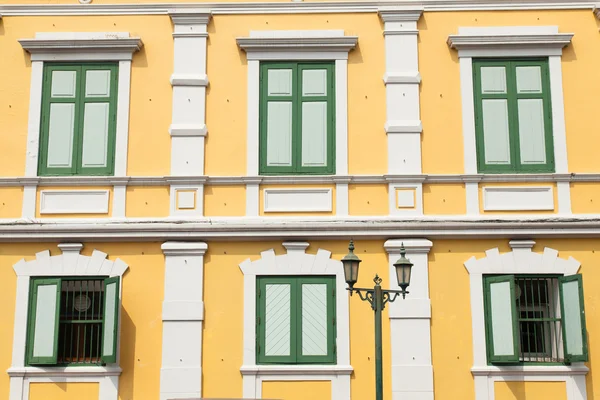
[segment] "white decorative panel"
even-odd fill
[[[75,104],[69,103],[55,103],[50,105],[48,149],[47,166],[55,168],[71,168],[73,150],[74,122]]]
[[[332,211],[332,189],[264,189],[264,212],[328,212]]]
[[[508,115],[507,100],[501,99],[487,99],[482,102],[483,118],[483,127],[485,154],[485,164],[510,164],[510,145],[509,134]]]
[[[107,165],[108,143],[109,121],[109,103],[85,103],[83,135],[82,167],[104,167]]]
[[[292,162],[292,102],[269,102],[267,113],[267,165],[272,166],[290,166]]]
[[[544,107],[542,99],[518,99],[518,106],[519,135],[520,147],[521,164],[542,164],[546,162],[546,151],[544,121]]]
[[[290,354],[291,340],[291,310],[290,306],[291,296],[290,284],[267,284],[265,297],[265,356],[285,356]]]
[[[107,214],[109,203],[109,190],[43,190],[40,194],[40,214],[71,214],[90,213]]]
[[[493,341],[494,356],[514,355],[514,338],[512,301],[510,287],[510,282],[490,283],[490,307],[492,323],[491,325]]]
[[[416,189],[396,189],[396,204],[397,208],[415,208],[415,195]]]
[[[51,97],[56,98],[74,98],[76,95],[76,71],[53,71],[51,81],[52,79],[51,88]]]
[[[326,166],[327,162],[327,102],[304,102],[302,105],[302,166]]]
[[[502,93],[506,93],[506,75],[504,67],[481,67],[481,87],[482,93],[487,94]]]
[[[86,97],[106,97],[110,96],[110,78],[111,70],[91,70],[86,72],[86,84],[85,93]]]
[[[290,96],[292,93],[292,69],[272,69],[268,71],[268,86],[267,90],[269,96]]]
[[[519,93],[542,93],[541,67],[537,66],[529,66],[527,67],[516,67],[517,91]]]
[[[327,355],[327,284],[302,284],[302,355]]]
[[[554,210],[554,203],[553,188],[549,186],[541,186],[527,187],[483,187],[483,206],[485,211],[524,211],[547,210]]]
[[[39,285],[37,291],[36,314],[34,332],[33,353],[33,357],[51,357],[54,353],[54,337],[56,320],[57,298],[57,283],[50,285]]]
[[[196,209],[196,190],[177,190],[177,208],[181,210],[184,209]]]
[[[302,96],[327,96],[327,70],[304,70],[302,74]]]

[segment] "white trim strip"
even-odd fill
[[[110,192],[107,190],[42,190],[40,193],[40,214],[107,214],[109,210],[109,198]]]

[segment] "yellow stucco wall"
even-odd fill
[[[31,383],[29,387],[30,389],[29,400],[98,400],[99,392],[99,383]]]
[[[570,183],[571,205],[573,213],[600,213],[600,183],[584,182]]]
[[[535,399],[554,400],[567,400],[566,382],[494,382],[495,396],[495,400],[531,400]]]
[[[0,218],[20,218],[22,214],[23,187],[5,187],[0,189]]]
[[[207,125],[210,131],[206,139],[205,173],[209,175],[246,175],[247,113],[247,63],[245,53],[236,46],[234,38],[248,36],[251,30],[320,30],[339,29],[344,30],[346,35],[356,35],[360,38],[357,48],[349,53],[348,66],[348,99],[349,173],[382,174],[387,172],[387,138],[384,130],[385,116],[385,89],[382,79],[385,68],[384,44],[381,25],[376,13],[362,14],[290,14],[283,17],[276,15],[237,15],[231,16],[215,15],[208,29],[210,37],[207,55],[207,73],[212,83],[207,93]]]
[[[384,184],[354,184],[349,186],[348,190],[349,194],[349,215],[354,216],[359,216],[368,215],[372,216],[389,214],[389,209],[388,186]]]
[[[123,370],[120,378],[119,393],[121,399],[154,398],[159,391],[159,381],[161,358],[162,324],[162,305],[164,285],[164,257],[160,247],[161,243],[122,243],[86,243],[81,254],[90,255],[95,248],[106,253],[111,261],[119,258],[129,265],[129,270],[125,273],[122,284],[122,295],[120,345],[120,365]],[[33,243],[27,244],[1,243],[0,248],[0,281],[2,285],[0,292],[0,301],[3,305],[3,322],[0,326],[0,370],[6,371],[11,366],[16,288],[16,276],[12,266],[23,258],[28,261],[35,259],[35,253],[49,249],[52,255],[62,254],[55,243]],[[4,373],[0,375],[0,398],[7,399],[9,390],[8,374]],[[87,399],[77,396],[81,393],[87,393],[87,389],[74,388],[69,388],[69,399]],[[47,393],[60,393],[61,387],[45,386],[36,390],[43,396]],[[30,400],[53,399],[53,397],[35,397]],[[55,398],[63,400],[64,396]]]
[[[441,215],[464,214],[466,213],[466,193],[464,184],[423,184],[423,208],[424,214],[436,214]]]
[[[303,400],[308,399],[331,400],[331,383],[327,381],[314,381],[296,382],[274,381],[266,381],[262,383],[262,398],[266,399],[281,400]]]
[[[244,216],[246,213],[246,203],[245,186],[204,186],[204,215],[208,217],[213,216]]]
[[[170,208],[170,191],[169,187],[159,187],[129,186],[126,191],[126,217],[136,218],[137,217],[168,217]]]
[[[0,147],[3,155],[0,159],[0,176],[20,176],[24,175],[28,122],[31,70],[30,56],[22,48],[17,39],[34,37],[36,32],[129,32],[131,36],[140,36],[145,45],[140,52],[135,53],[132,64],[131,97],[130,103],[128,155],[128,174],[145,176],[166,175],[170,174],[170,139],[168,128],[171,121],[172,93],[169,78],[173,71],[172,60],[173,49],[172,26],[168,16],[91,16],[3,17],[0,33],[0,51],[3,59],[12,61],[0,63],[0,75],[11,79],[0,79],[0,93],[9,93],[9,96],[0,96],[0,120],[4,134],[0,136]]]
[[[559,32],[575,33],[571,45],[563,49],[562,66],[569,172],[596,172],[599,166],[595,150],[600,141],[597,136],[589,134],[595,112],[600,106],[600,99],[592,94],[600,91],[600,81],[589,82],[581,77],[594,76],[600,62],[600,53],[595,50],[600,43],[597,23],[593,14],[586,10],[565,10],[547,11],[526,11],[428,12],[424,13],[418,24],[419,34],[419,71],[422,77],[420,102],[423,127],[422,146],[424,173],[464,173],[464,157],[462,131],[462,111],[460,87],[458,53],[448,48],[447,42],[448,35],[458,33],[458,27],[515,26],[537,26],[544,25],[559,26]]]

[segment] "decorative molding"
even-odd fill
[[[332,212],[332,189],[328,188],[322,189],[318,188],[306,189],[264,189],[264,212]]]
[[[505,26],[501,27],[460,27],[457,35],[449,35],[447,42],[449,47],[458,50],[459,57],[512,57],[535,56],[560,56],[564,47],[570,44],[574,33],[558,33],[558,26]]]
[[[171,19],[175,25],[206,25],[210,22],[211,16],[211,12],[210,7],[206,8],[193,8],[181,7],[173,8],[174,4],[172,4],[171,8],[168,12]]]
[[[476,174],[416,174],[352,175],[303,175],[261,176],[257,175],[241,176],[125,176],[96,176],[0,177],[0,187],[73,186],[165,186],[173,184],[235,185],[260,184],[278,185],[276,184],[327,184],[346,183],[350,184],[401,183],[415,182],[432,184],[437,183],[543,183],[562,182],[567,183],[587,182],[600,183],[600,174],[590,173],[551,173],[529,174]]]
[[[386,85],[389,83],[392,84],[420,84],[421,80],[420,72],[416,72],[410,73],[411,72],[403,73],[392,72],[384,74],[383,80]]]
[[[304,253],[308,243],[284,242],[288,254],[276,256],[273,249],[261,252],[261,259],[254,261],[247,259],[238,266],[244,276],[244,290],[243,297],[244,315],[243,348],[243,365],[240,370],[243,377],[243,398],[262,398],[262,381],[286,379],[299,381],[314,380],[331,380],[331,400],[350,400],[350,376],[352,369],[350,362],[349,321],[349,304],[341,261],[331,259],[331,252],[319,248],[316,255]],[[255,338],[256,316],[256,277],[265,275],[271,276],[284,275],[332,275],[336,277],[336,334],[337,361],[336,365],[320,365],[260,366],[256,365],[256,342]]]
[[[483,196],[483,209],[486,211],[526,211],[555,210],[553,186],[542,187],[544,186],[533,186],[527,187],[523,186],[515,187],[492,187],[488,186],[482,188]]]
[[[381,7],[378,9],[378,13],[381,19],[384,23],[393,22],[417,22],[420,18],[424,10],[422,7],[415,7],[407,6],[412,8],[400,7]]]
[[[562,0],[526,0],[508,3],[503,0],[476,0],[466,3],[453,0],[410,0],[406,1],[355,1],[347,2],[325,1],[321,3],[301,2],[280,3],[264,2],[257,2],[240,4],[232,3],[201,3],[201,10],[210,10],[213,15],[250,14],[273,14],[292,13],[296,14],[319,13],[374,13],[383,8],[408,8],[414,10],[421,8],[425,11],[480,11],[503,10],[548,10],[581,9],[593,10],[596,6],[597,2],[583,1],[573,2]],[[0,14],[7,16],[18,16],[45,15],[50,16],[65,15],[171,15],[179,11],[192,13],[198,10],[199,3],[157,3],[153,4],[143,3],[131,3],[127,4],[106,4],[80,5],[58,4],[8,5],[0,6]],[[203,15],[205,11],[199,12]]]
[[[202,124],[171,124],[169,128],[169,132],[172,137],[187,137],[206,136],[207,132],[206,125]],[[196,86],[202,86],[201,84]],[[190,86],[189,84],[185,86]]]
[[[202,217],[204,210],[204,185],[180,185],[172,184],[170,187],[170,217]]]
[[[162,315],[163,336],[162,345],[162,356],[160,376],[160,400],[164,400],[177,398],[202,397],[202,344],[204,309],[203,295],[204,279],[204,256],[208,247],[205,242],[166,242],[161,245],[165,258],[164,297]]]
[[[204,86],[204,87],[208,86],[209,82],[208,78],[206,74],[173,74],[170,79],[171,86]]]
[[[384,127],[386,133],[422,133],[422,125],[420,120],[413,121],[390,121],[386,122]]]
[[[528,380],[545,381],[565,381],[567,388],[567,400],[586,400],[586,381],[585,376],[589,370],[581,363],[574,363],[568,366],[488,366],[485,331],[485,317],[483,295],[483,275],[490,274],[550,274],[571,275],[576,274],[580,267],[580,263],[572,257],[565,259],[558,257],[559,251],[546,247],[542,253],[535,253],[530,250],[536,242],[529,240],[511,240],[509,243],[514,250],[500,255],[498,248],[494,248],[486,251],[486,257],[479,259],[472,257],[464,263],[470,277],[470,290],[472,325],[473,351],[473,359],[474,365],[471,370],[475,380],[475,400],[495,400],[494,381],[524,381]]]
[[[40,193],[40,214],[108,214],[109,210],[109,202],[110,192],[107,190],[42,190]]]
[[[236,39],[238,46],[243,50],[247,52],[251,51],[262,52],[285,51],[327,52],[348,52],[354,48],[358,41],[358,36],[326,37],[305,37],[299,36],[297,37],[240,37]]]
[[[103,32],[85,33],[54,32],[50,33],[37,33],[33,39],[18,39],[24,50],[30,53],[32,61],[54,61],[59,60],[63,61],[98,60],[131,60],[134,53],[142,48],[143,43],[140,37],[129,37],[129,33],[119,32]]]
[[[422,183],[414,182],[416,183],[388,183],[388,190],[389,214],[396,216],[416,216],[423,215],[423,196]],[[399,203],[399,191],[411,191],[412,199],[412,207],[407,204],[401,205]]]
[[[97,250],[93,251],[91,256],[79,255],[83,247],[82,243],[62,243],[57,246],[63,251],[61,255],[51,256],[49,250],[36,253],[36,259],[29,261],[22,259],[13,266],[17,279],[15,315],[12,357],[12,362],[8,372],[10,379],[10,391],[9,400],[29,400],[29,385],[33,382],[94,382],[99,384],[99,391],[102,395],[101,400],[118,400],[119,377],[122,369],[118,367],[120,356],[120,338],[117,343],[117,364],[105,367],[98,366],[78,367],[29,367],[24,364],[25,358],[27,323],[27,319],[29,304],[30,277],[59,276],[118,276],[122,278],[129,266],[119,259],[112,261],[107,259],[107,254]]]

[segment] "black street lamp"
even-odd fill
[[[383,400],[382,350],[382,313],[386,303],[395,301],[401,293],[403,300],[409,292],[406,290],[410,283],[412,263],[405,256],[405,250],[402,243],[400,251],[401,257],[394,264],[398,284],[402,290],[383,290],[379,284],[383,281],[377,274],[373,280],[375,283],[374,289],[358,288],[353,288],[358,279],[359,266],[361,262],[360,258],[354,254],[354,244],[352,239],[349,244],[349,253],[341,260],[343,264],[345,278],[350,296],[356,291],[362,300],[370,303],[375,315],[375,358],[376,380],[376,396],[375,400]]]

